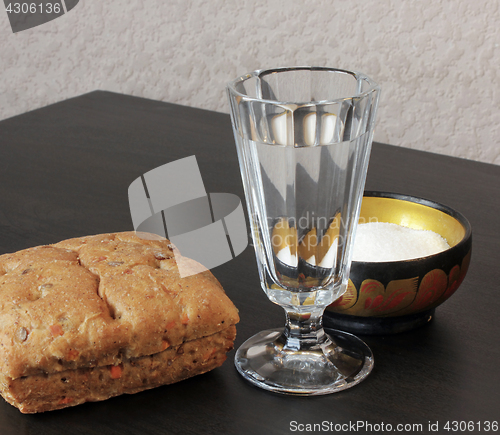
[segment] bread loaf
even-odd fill
[[[125,393],[133,393],[182,380],[208,371],[221,365],[232,348],[236,332],[235,325],[239,320],[237,311],[218,282],[209,271],[180,279],[172,247],[167,240],[145,240],[132,232],[91,236],[67,240],[53,245],[36,247],[0,256],[0,390],[3,398],[26,414],[58,409],[90,401],[102,400]]]

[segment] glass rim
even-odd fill
[[[238,77],[227,84],[227,88],[230,93],[247,101],[257,102],[275,105],[293,105],[302,106],[324,104],[334,104],[355,98],[364,98],[376,91],[380,91],[380,87],[373,79],[362,73],[355,71],[329,67],[309,66],[292,66],[290,67],[278,67],[274,68],[258,69]],[[268,74],[292,71],[300,71],[302,70],[317,71],[337,72],[351,75],[357,79],[365,80],[371,87],[363,92],[358,92],[346,97],[313,101],[289,101],[283,100],[253,97],[246,94],[242,93],[236,89],[236,85],[244,82],[252,78],[260,76],[264,74]]]

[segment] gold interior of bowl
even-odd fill
[[[392,223],[415,229],[432,231],[442,236],[448,243],[452,247],[458,244],[465,236],[466,230],[458,220],[451,216],[437,209],[421,204],[400,199],[394,198],[375,197],[365,196],[362,203],[359,223],[378,222]]]

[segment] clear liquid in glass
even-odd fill
[[[359,209],[359,190],[364,186],[364,177],[357,176],[362,166],[366,165],[369,152],[368,138],[366,133],[353,140],[314,146],[295,146],[266,143],[240,138],[239,150],[245,189],[253,198],[248,204],[253,239],[257,257],[262,286],[271,300],[282,306],[293,306],[294,310],[307,311],[307,305],[326,306],[341,296],[348,274],[350,238],[354,235],[352,228]]]

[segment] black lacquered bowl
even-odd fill
[[[427,323],[432,319],[436,308],[454,294],[466,276],[471,257],[472,239],[471,227],[468,221],[461,213],[446,206],[429,200],[395,193],[375,192],[365,192],[360,215],[360,223],[373,221],[393,223],[416,229],[431,230],[441,235],[451,247],[439,253],[425,257],[401,261],[377,262],[352,262],[348,286],[345,294],[325,310],[324,322],[326,326],[361,334],[389,334],[407,331]]]

